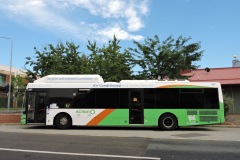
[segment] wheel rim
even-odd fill
[[[168,128],[172,127],[174,123],[172,118],[168,117],[166,117],[163,122],[166,127]]]
[[[60,120],[60,124],[63,126],[65,126],[68,122],[68,121],[67,117],[62,117]]]

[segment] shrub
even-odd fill
[[[229,112],[232,112],[233,108],[233,103],[234,105],[233,100],[234,99],[230,96],[226,94],[223,94],[224,106],[225,111],[225,115],[229,114]]]

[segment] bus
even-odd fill
[[[21,118],[21,124],[38,124],[53,125],[60,129],[67,129],[73,126],[121,126],[125,127],[138,126],[159,127],[163,130],[173,130],[178,127],[187,126],[205,125],[216,124],[220,124],[224,122],[224,109],[222,92],[220,83],[216,82],[190,82],[187,80],[123,80],[119,82],[104,82],[100,75],[48,75],[33,82],[27,85],[23,105],[23,110]]]

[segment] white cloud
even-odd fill
[[[7,4],[3,5],[0,6],[0,10],[4,9],[3,8],[3,6],[6,11],[8,11],[8,16],[10,17],[19,23],[24,24],[22,25],[31,24],[34,26],[40,27],[46,30],[48,30],[54,33],[62,32],[68,34],[75,35],[78,33],[80,34],[81,30],[75,23],[70,21],[63,17],[58,15],[57,13],[48,8],[48,4],[45,1],[41,0],[33,0],[31,1],[19,0],[17,1],[11,1]]]
[[[140,19],[137,15],[136,11],[131,8],[128,8],[125,13],[128,18],[127,23],[128,21],[128,29],[131,31],[138,31],[141,27],[142,29],[143,25]]]
[[[139,30],[144,27],[142,17],[147,14],[148,10],[148,0],[70,0],[51,0],[53,1],[45,0],[14,0],[8,1],[0,0],[0,14],[6,15],[19,23],[24,24],[28,23],[42,28],[50,31],[56,34],[62,32],[71,36],[76,37],[82,39],[90,39],[93,37],[98,39],[107,38],[112,38],[114,33],[119,39],[126,40],[142,40],[144,36],[138,35],[134,35],[134,32]],[[84,13],[84,16],[78,13],[80,12]],[[71,14],[75,14],[73,19]]]
[[[91,14],[105,18],[121,18],[126,20],[127,22],[127,26],[128,30],[133,31],[137,31],[141,29],[144,25],[141,19],[141,17],[147,13],[148,11],[148,0],[130,0],[126,1],[118,0],[75,0],[71,2],[73,4],[80,7],[87,9]]]
[[[143,40],[144,37],[140,35],[132,35],[127,32],[119,27],[120,26],[115,25],[117,26],[112,26],[108,28],[105,28],[97,32],[97,35],[100,35],[101,37],[105,37],[104,40],[105,41],[109,39],[112,39],[114,34],[117,38],[121,40],[134,40],[138,41]]]
[[[125,6],[126,6],[125,1],[119,0],[74,0],[68,3],[72,3],[72,5],[87,9],[93,15],[101,16],[105,18],[114,17],[116,18],[121,16],[123,14],[123,10]]]

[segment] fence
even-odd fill
[[[22,98],[17,98],[19,99],[12,97],[14,96],[11,96],[10,105],[9,111],[12,112],[20,112],[22,108]],[[6,93],[0,92],[0,112],[7,112],[8,110],[8,97]]]

